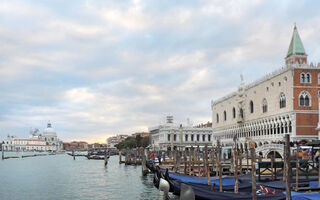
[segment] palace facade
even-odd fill
[[[160,125],[153,127],[149,127],[150,136],[150,140],[151,148],[155,150],[164,150],[180,148],[181,149],[185,149],[186,147],[197,146],[204,146],[206,145],[211,146],[213,141],[212,132],[212,126],[196,126],[194,127],[189,124],[183,126],[182,124],[178,125],[173,123],[171,118],[171,120],[167,120],[167,124]]]
[[[319,138],[319,110],[320,78],[320,64],[316,65],[307,62],[307,56],[296,26],[294,26],[293,34],[285,60],[285,66],[270,74],[250,84],[245,85],[241,76],[241,83],[238,90],[222,98],[211,102],[213,135],[215,141],[220,140],[223,145],[232,145],[235,138],[239,141],[240,148],[245,148],[249,139],[252,139],[257,147],[265,145],[280,144],[283,140],[284,134],[290,134],[291,140],[303,143]]]

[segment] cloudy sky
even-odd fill
[[[66,0],[0,0],[0,139],[4,139],[8,133],[21,137],[28,137],[29,127],[45,128],[47,121],[51,121],[60,138],[66,141],[79,140],[104,142],[108,136],[121,133],[131,134],[137,131],[147,131],[149,126],[153,126],[163,122],[166,115],[173,115],[176,123],[185,123],[188,117],[195,124],[211,121],[210,101],[235,90],[240,81],[239,74],[243,73],[246,84],[283,66],[293,28],[293,23],[297,21],[297,27],[309,57],[309,61],[320,61],[320,22],[319,1],[295,1],[261,0],[225,1],[218,0],[188,1],[162,0],[146,1]]]

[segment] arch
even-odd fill
[[[308,73],[306,75],[306,83],[311,83],[311,75],[312,74]]]
[[[227,120],[227,116],[226,111],[223,112],[224,120],[225,122]]]
[[[286,106],[286,97],[284,93],[282,92],[281,91],[279,98],[280,109],[281,108],[285,108]]]
[[[262,146],[262,142],[259,142],[259,146]]]
[[[216,117],[216,122],[219,123],[219,114],[217,112]]]
[[[268,106],[266,98],[265,97],[262,101],[262,107],[263,113],[267,112],[268,108]]]
[[[308,107],[312,106],[311,105],[311,95],[306,91],[302,91],[299,95],[299,99],[298,97],[299,103],[298,102],[299,106]]]
[[[232,112],[233,119],[234,118],[236,118],[236,111],[235,107],[233,107]]]
[[[252,100],[251,100],[249,105],[249,109],[250,113],[253,113],[254,111],[254,105]]]
[[[241,119],[245,117],[244,116],[243,110],[244,109],[240,108],[240,112],[239,115]]]
[[[305,83],[306,79],[306,77],[305,73],[302,72],[300,75],[300,83]]]
[[[274,154],[275,158],[282,158],[281,154],[277,151],[275,150],[273,151],[271,151],[268,153],[266,155],[267,158],[271,158]]]

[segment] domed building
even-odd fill
[[[50,150],[55,151],[57,151],[62,150],[63,146],[62,141],[57,138],[57,135],[54,129],[53,129],[51,124],[50,121],[49,121],[47,125],[47,128],[44,129],[43,134],[41,134],[39,135],[39,139],[41,139],[45,141],[47,145],[51,147]]]
[[[31,129],[29,134],[29,138],[27,139],[20,139],[14,136],[8,135],[7,140],[3,141],[3,149],[6,151],[60,151],[63,149],[63,145],[62,141],[57,138],[57,135],[50,122],[49,120],[46,130],[45,128],[43,132],[44,133],[40,134],[39,133],[39,129]]]

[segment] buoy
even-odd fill
[[[192,188],[189,186],[183,183],[181,184],[180,199],[181,200],[195,200],[195,194]]]

